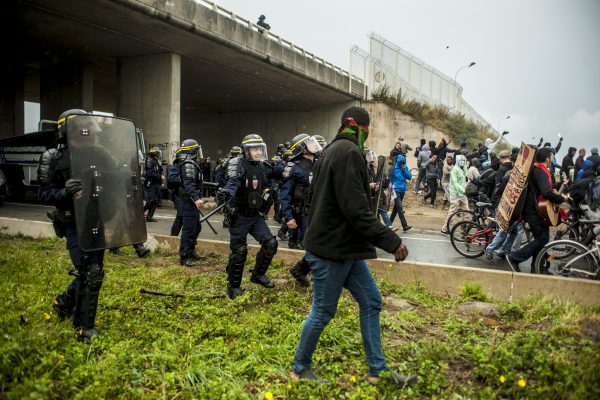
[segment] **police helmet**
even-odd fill
[[[292,152],[292,159],[296,159],[302,156],[305,149],[309,154],[318,155],[322,149],[316,138],[308,135],[304,133],[301,134],[297,135],[292,139],[292,145],[290,149]]]
[[[147,155],[155,157],[159,159],[161,158],[161,152],[158,148],[154,147],[147,152]]]
[[[254,134],[249,134],[244,137],[242,143],[242,148],[245,158],[249,161],[267,161],[267,148],[265,143],[260,135]]]
[[[180,157],[188,159],[198,159],[203,158],[202,148],[195,139],[187,139],[183,141],[179,150]]]
[[[57,133],[55,139],[56,143],[66,143],[66,134],[67,120],[71,117],[76,115],[80,115],[89,114],[85,110],[81,109],[72,109],[62,112],[58,118]]]
[[[323,148],[328,145],[327,144],[327,143],[323,136],[319,135],[315,135],[312,137],[314,137],[322,148]]]
[[[238,146],[233,146],[230,150],[229,154],[231,158],[238,156],[240,153],[241,155],[242,149]]]
[[[292,155],[292,151],[291,150],[286,148],[286,150],[285,148],[282,154],[282,157],[284,161],[288,161]]]
[[[288,140],[286,143],[285,141],[285,145],[284,143],[285,148],[290,149],[291,145],[291,144]]]
[[[285,147],[284,144],[278,144],[277,147],[277,151],[281,151],[280,152],[284,150]]]

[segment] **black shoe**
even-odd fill
[[[118,248],[113,248],[109,249],[109,252],[115,255],[120,256],[124,256],[125,254],[117,247]]]
[[[158,221],[154,218],[150,217],[151,218],[146,218],[146,222],[156,222]]]
[[[291,249],[298,249],[298,244],[295,242],[288,242],[288,248]]]
[[[150,253],[150,249],[146,248],[142,246],[136,249],[136,253],[139,258],[142,258],[146,256]]]
[[[410,230],[411,228],[412,230],[412,227],[407,225],[408,226],[403,227],[403,231],[406,232]]]
[[[199,261],[205,259],[206,257],[206,256],[201,255],[195,251],[190,254],[189,258],[195,261]]]
[[[77,335],[76,340],[80,342],[89,343],[90,343],[93,337],[98,336],[98,332],[94,329],[82,329],[80,328]]]
[[[287,239],[286,235],[282,232],[280,232],[277,234],[277,238],[282,241],[288,240]]]
[[[519,267],[519,263],[516,262],[510,255],[506,255],[506,260],[510,267],[514,272],[521,272],[520,268]]]
[[[185,258],[187,259],[180,259],[180,264],[188,267],[192,267],[196,265],[196,261],[190,258]]]
[[[73,314],[73,308],[71,307],[67,307],[63,302],[60,295],[58,296],[57,296],[52,306],[58,317],[60,321],[62,321],[66,319],[71,317]]]
[[[227,287],[227,296],[232,300],[244,294],[245,290],[239,287],[234,288],[229,285]]]
[[[252,273],[250,280],[253,284],[254,283],[261,285],[266,288],[274,288],[275,286],[273,282],[265,275],[258,276],[253,274]]]
[[[294,267],[289,270],[291,276],[295,278],[298,283],[303,286],[308,287],[310,286],[310,282],[307,277],[306,275],[305,275],[295,267]]]

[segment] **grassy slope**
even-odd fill
[[[245,276],[243,285],[249,289],[245,296],[233,302],[223,298],[202,300],[161,298],[138,294],[140,288],[199,295],[221,294],[225,285],[224,256],[213,255],[203,267],[189,269],[176,265],[176,254],[161,254],[139,261],[128,248],[129,257],[119,258],[107,254],[106,271],[97,323],[102,335],[89,346],[74,342],[70,322],[59,322],[52,313],[51,300],[70,281],[66,273],[69,263],[63,241],[0,237],[0,299],[3,311],[0,317],[0,397],[17,398],[247,398],[336,398],[547,398],[600,398],[599,310],[534,297],[516,305],[503,304],[498,318],[477,317],[459,312],[457,307],[466,298],[433,296],[419,287],[398,287],[379,281],[384,296],[406,298],[417,306],[403,311],[385,310],[382,314],[384,347],[390,366],[402,373],[419,373],[420,383],[402,392],[388,386],[371,387],[360,379],[366,375],[356,304],[345,293],[335,319],[324,333],[315,356],[314,369],[333,383],[319,386],[287,380],[302,321],[309,310],[310,292],[288,283],[270,291],[250,285]],[[280,262],[274,262],[271,276],[286,278],[286,267]],[[472,285],[464,291],[474,297],[483,295]],[[520,389],[518,380],[524,379],[525,387]]]
[[[393,108],[411,116],[424,125],[429,125],[438,130],[447,134],[454,144],[452,147],[457,147],[462,140],[466,140],[468,149],[473,149],[479,143],[483,143],[486,138],[497,138],[496,133],[487,127],[468,119],[462,114],[453,112],[447,107],[441,105],[437,106],[433,106],[413,100],[407,100],[391,94],[389,87],[383,86],[371,95],[373,100],[382,102]],[[511,145],[505,141],[502,141],[497,148],[497,153],[501,150],[511,150]]]

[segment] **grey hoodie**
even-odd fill
[[[417,164],[419,168],[420,168],[424,167],[427,162],[429,161],[431,154],[430,147],[426,144],[424,145],[423,145],[421,150],[419,153],[417,160]]]

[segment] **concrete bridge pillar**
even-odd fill
[[[181,57],[177,54],[169,53],[120,58],[118,100],[118,116],[132,119],[138,127],[143,129],[147,147],[155,146],[161,148],[163,159],[171,160],[180,142],[180,112],[181,104],[180,100],[181,84]]]

